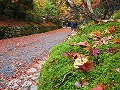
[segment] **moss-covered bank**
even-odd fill
[[[78,33],[75,35],[70,37],[71,39],[61,43],[52,48],[50,52],[49,57],[45,64],[44,64],[42,69],[40,73],[39,83],[38,90],[78,90],[88,90],[96,86],[97,83],[101,83],[105,86],[109,85],[109,87],[105,88],[108,90],[119,90],[120,88],[120,73],[112,69],[119,68],[120,68],[120,43],[116,43],[112,44],[111,43],[114,38],[119,38],[120,32],[120,23],[118,22],[109,22],[100,25],[96,24],[94,25],[90,25],[83,28],[80,28]],[[102,32],[100,38],[102,38],[110,36],[109,34],[102,33],[111,26],[112,26],[116,27],[115,30],[114,34],[112,34],[112,39],[106,44],[95,46],[100,50],[100,54],[99,52],[98,56],[97,60],[92,56],[90,56],[89,55],[89,51],[86,51],[81,48],[83,47],[76,46],[78,45],[72,46],[70,44],[71,42],[75,42],[77,43],[85,41],[89,42],[92,47],[93,45],[93,39],[88,38],[88,35],[93,31],[98,31]],[[88,60],[93,62],[97,61],[97,62],[94,67],[95,68],[91,69],[88,73],[85,73],[79,70],[75,70],[74,65],[74,60],[73,60],[68,57],[64,57],[60,54],[67,51],[72,52],[77,52],[88,56]],[[77,81],[81,80],[82,78],[86,78],[88,83],[88,85],[84,87],[80,87],[77,89],[74,87],[74,83]],[[73,70],[74,70],[76,71],[74,72],[67,77],[66,78],[63,84],[53,89],[54,86],[62,82],[62,80],[65,74]],[[108,48],[113,48],[114,46],[117,50],[114,52],[105,54],[104,51]],[[112,85],[110,85],[111,83],[111,82],[115,83]]]

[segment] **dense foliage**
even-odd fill
[[[7,18],[5,17],[9,18],[24,19],[26,15],[26,11],[29,10],[31,10],[33,7],[33,0],[17,0],[19,1],[15,0],[0,0],[0,16],[4,18]]]
[[[97,22],[98,24],[98,20],[102,19],[106,19],[110,18],[112,14],[115,10],[120,8],[120,4],[119,0],[0,0],[0,17],[3,18],[8,18],[23,19],[29,21],[37,22],[38,23],[43,21],[43,17],[44,18],[48,21],[55,22],[53,23],[59,24],[60,20],[65,20],[66,17],[70,20],[76,19],[85,23],[91,19]]]

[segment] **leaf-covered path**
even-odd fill
[[[55,30],[44,33],[36,34],[33,35],[20,37],[7,39],[0,40],[0,90],[6,89],[13,90],[22,90],[26,89],[31,86],[30,90],[35,90],[37,84],[36,80],[37,80],[39,76],[39,72],[42,66],[42,63],[45,62],[46,59],[49,52],[50,48],[57,44],[63,40],[70,34],[71,30],[69,29],[57,29],[59,30]]]

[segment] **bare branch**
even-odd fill
[[[63,78],[61,83],[59,83],[51,88],[53,88],[53,89],[61,85],[65,82],[66,77],[74,72],[75,71],[71,71],[67,73],[66,73]]]

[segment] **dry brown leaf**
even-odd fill
[[[120,68],[114,68],[116,69],[111,69],[120,73]]]
[[[92,62],[87,61],[87,62],[82,65],[77,66],[80,67],[76,69],[83,71],[81,72],[88,72],[94,65],[94,63]]]
[[[82,78],[82,79],[76,82],[75,82],[74,86],[75,88],[84,87],[88,85],[88,81],[87,83],[86,79]]]
[[[104,90],[104,85],[100,83],[96,85],[97,86],[89,90]]]
[[[66,52],[68,56],[72,59],[74,59],[72,53],[68,52]]]
[[[86,41],[82,42],[79,42],[78,45],[82,47],[85,47],[90,46],[88,42]]]
[[[115,37],[111,43],[113,44],[120,43],[120,40],[116,38]]]
[[[78,59],[76,58],[80,57],[81,54],[80,54],[76,52],[72,54],[73,58],[74,59]]]
[[[120,43],[120,40],[116,38],[114,38],[113,42],[116,43]]]
[[[83,50],[90,51],[88,50],[92,47],[88,46],[82,49],[85,49]]]
[[[51,65],[57,61],[55,60],[53,60],[49,62],[50,64]]]
[[[92,35],[97,37],[100,38],[101,34],[102,33],[98,30],[99,31],[92,31],[91,33]]]
[[[76,46],[78,44],[75,42],[71,42],[70,45],[72,46]]]
[[[106,33],[111,34],[113,34],[115,31],[115,26],[111,26],[107,28]]]

